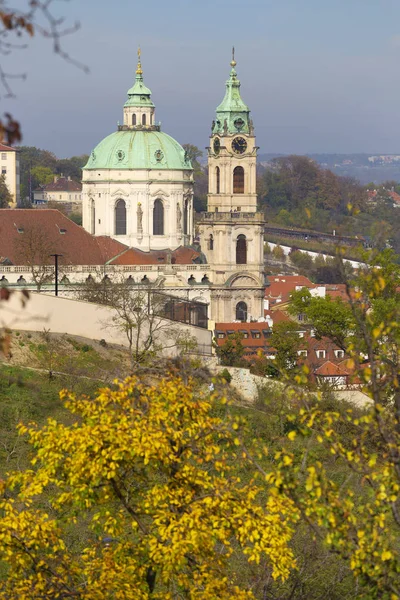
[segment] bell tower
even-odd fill
[[[263,316],[263,302],[265,286],[263,249],[264,233],[264,215],[257,212],[256,171],[257,147],[249,109],[240,96],[240,83],[235,69],[236,65],[233,48],[230,76],[226,83],[226,92],[223,100],[216,110],[216,118],[213,122],[208,151],[209,182],[208,199],[208,212],[202,214],[200,224],[201,244],[211,268],[211,320],[218,322],[247,321],[252,318],[257,319]]]

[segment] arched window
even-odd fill
[[[213,250],[214,243],[213,236],[214,235],[210,234],[208,244],[208,248],[209,250]]]
[[[244,193],[244,171],[243,167],[239,166],[236,166],[233,172],[233,193],[236,194],[240,194]]]
[[[143,114],[142,117],[142,125],[146,125],[146,114]]]
[[[247,305],[245,302],[241,301],[236,306],[236,319],[237,321],[246,322],[247,320]]]
[[[126,235],[126,204],[124,200],[120,199],[116,202],[115,209],[115,235]]]
[[[188,234],[188,224],[189,216],[188,218],[189,206],[189,201],[187,200],[185,200],[184,209],[184,234]]]
[[[136,114],[133,114],[132,117],[132,124],[134,127],[137,123],[137,119]]]
[[[236,244],[236,264],[247,264],[247,247],[246,236],[242,234],[238,236]]]
[[[220,192],[220,169],[217,165],[216,170],[216,193],[219,194]]]
[[[92,200],[91,205],[91,232],[94,236],[95,232],[95,204],[94,200]]]
[[[153,235],[164,235],[164,209],[162,201],[160,199],[156,199],[154,203],[153,214]]]

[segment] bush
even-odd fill
[[[231,383],[232,377],[229,371],[225,368],[219,373],[220,377],[224,379],[228,384]]]
[[[285,255],[284,251],[280,245],[276,245],[273,249],[272,252],[273,256],[278,260],[285,260]]]

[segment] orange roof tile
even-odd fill
[[[301,275],[297,275],[293,276],[289,275],[287,276],[268,276],[269,285],[265,291],[265,298],[269,300],[271,305],[275,306],[280,303],[284,303],[289,301],[291,293],[296,290],[297,287],[306,287],[311,289],[317,286],[306,277]]]
[[[314,371],[314,374],[320,376],[346,376],[350,373],[344,368],[339,365],[334,363],[330,361],[327,361]]]

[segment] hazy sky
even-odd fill
[[[87,153],[104,137],[115,130],[117,121],[122,121],[122,107],[134,78],[137,46],[140,42],[145,82],[152,91],[156,109],[156,119],[162,121],[162,129],[182,143],[194,143],[203,149],[207,144],[215,109],[223,97],[225,82],[228,76],[231,47],[235,44],[238,74],[242,84],[242,97],[251,108],[260,152],[294,153],[341,152],[400,153],[400,0],[200,0],[72,0],[54,3],[57,14],[66,16],[69,23],[80,20],[81,30],[63,41],[65,49],[88,66],[91,73],[86,74],[53,54],[49,42],[38,37],[29,42],[29,48],[1,58],[2,68],[9,72],[26,72],[27,80],[12,82],[17,99],[1,99],[3,112],[8,110],[22,122],[24,136],[23,143],[51,150],[61,157]],[[20,6],[25,0],[16,0]]]

